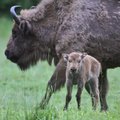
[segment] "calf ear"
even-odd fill
[[[82,53],[81,58],[82,59],[88,54],[86,53]]]
[[[32,28],[30,23],[28,22],[30,21],[21,21],[19,27],[19,28],[22,32],[24,34],[29,34],[31,32]]]
[[[68,54],[62,54],[64,61],[67,61],[68,59]]]

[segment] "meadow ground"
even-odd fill
[[[36,106],[38,106],[40,101],[44,95],[47,83],[54,70],[54,66],[50,66],[45,62],[40,62],[34,67],[24,72],[20,71],[17,66],[6,59],[4,55],[4,50],[5,50],[8,39],[11,33],[12,23],[12,21],[3,17],[1,18],[0,19],[0,120],[120,120],[120,78],[119,76],[120,72],[120,68],[113,69],[108,71],[109,85],[109,90],[107,99],[108,101],[109,107],[109,111],[107,112],[100,112],[100,105],[96,111],[93,111],[91,105],[91,100],[85,89],[82,95],[82,101],[81,110],[79,111],[77,110],[75,98],[76,87],[74,87],[73,93],[73,97],[69,107],[69,111],[63,111],[64,102],[65,102],[66,89],[64,88],[60,90],[60,91],[53,95],[48,106],[44,110],[40,110],[36,111]]]

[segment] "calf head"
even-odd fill
[[[72,74],[76,74],[79,73],[80,67],[83,59],[86,55],[86,53],[73,52],[69,54],[63,54],[64,61],[68,62],[67,63],[67,71]]]

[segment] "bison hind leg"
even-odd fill
[[[107,69],[103,69],[105,70],[102,70],[102,74],[100,75],[99,82],[99,86],[100,96],[101,110],[102,111],[107,111],[108,109],[107,100],[106,100],[108,89],[109,84],[108,86],[107,72]]]

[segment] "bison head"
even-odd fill
[[[15,63],[23,70],[27,69],[28,68],[32,65],[36,64],[39,59],[40,54],[39,50],[41,50],[37,47],[39,46],[39,41],[34,34],[31,23],[30,22],[20,18],[21,17],[17,15],[15,11],[16,8],[20,6],[13,6],[10,11],[12,15],[15,22],[12,30],[12,34],[7,45],[7,49],[5,50],[5,54],[8,59]]]

